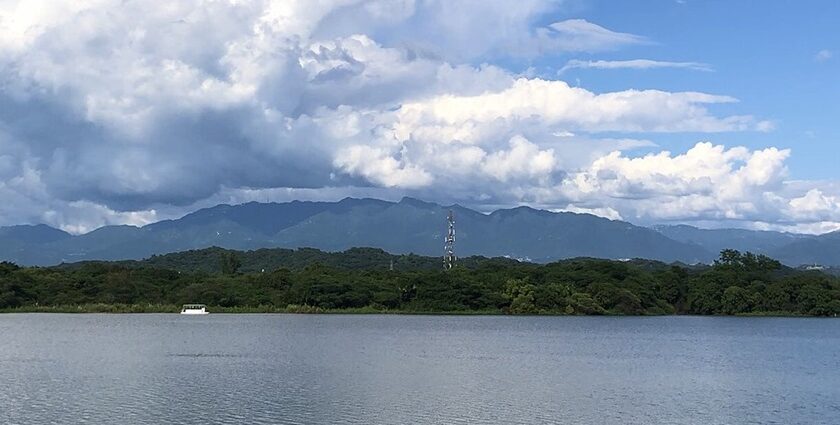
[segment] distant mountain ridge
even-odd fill
[[[769,231],[757,231],[741,229],[702,229],[687,225],[659,225],[651,227],[671,239],[683,242],[697,244],[712,252],[719,252],[723,249],[733,249],[768,255],[777,251],[787,245],[797,241],[812,239],[814,236],[808,235]]]
[[[374,247],[396,254],[441,255],[448,209],[455,211],[457,232],[456,253],[461,256],[507,257],[542,262],[575,257],[592,257],[614,259],[643,258],[668,262],[680,261],[686,263],[711,262],[723,247],[766,254],[792,265],[817,262],[830,265],[840,265],[840,256],[825,252],[832,246],[840,246],[840,238],[742,230],[708,230],[685,226],[660,226],[649,228],[587,214],[539,210],[527,207],[504,209],[485,214],[458,205],[444,206],[411,198],[395,202],[372,199],[347,198],[337,202],[294,201],[285,203],[249,203],[237,205],[220,205],[199,210],[174,220],[166,220],[141,227],[125,226],[107,226],[82,235],[72,235],[45,225],[0,227],[0,259],[24,265],[50,265],[87,260],[136,260],[162,254],[213,247],[241,250],[308,247],[328,251],[343,251],[355,247]]]
[[[221,205],[196,211],[176,220],[166,220],[142,227],[122,226],[107,226],[82,235],[73,236],[55,229],[51,237],[47,226],[17,226],[0,230],[0,258],[26,265],[49,265],[86,260],[110,260],[141,259],[153,255],[217,246],[230,249],[289,248],[309,247],[330,251],[342,251],[355,247],[376,247],[396,254],[407,253],[436,256],[442,252],[446,213],[451,208],[456,214],[458,237],[456,248],[459,255],[505,256],[536,261],[545,261],[582,256],[610,258],[646,258],[667,261],[705,262],[715,255],[698,246],[672,240],[651,229],[585,214],[556,213],[524,207],[500,210],[487,215],[456,205],[450,207],[408,198],[396,202],[348,198],[337,202],[250,203],[238,205]]]
[[[840,230],[820,235],[814,235],[767,231],[755,231],[740,229],[702,229],[685,225],[676,226],[654,226],[655,230],[672,239],[683,242],[697,244],[710,251],[717,252],[725,248],[737,249],[741,251],[749,251],[766,255],[779,260],[784,264],[792,266],[807,265],[840,266]]]

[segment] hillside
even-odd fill
[[[734,249],[742,251],[749,251],[754,253],[767,254],[777,251],[794,242],[812,239],[814,236],[808,235],[769,231],[758,231],[742,229],[703,229],[687,225],[659,225],[652,228],[670,238],[677,241],[696,244],[711,252],[717,253],[724,249]]]
[[[138,268],[146,267],[187,272],[221,273],[223,268],[222,263],[226,255],[234,255],[238,263],[237,271],[245,273],[255,273],[280,269],[299,270],[309,266],[318,265],[334,268],[340,270],[388,270],[401,271],[440,270],[443,264],[440,257],[431,257],[412,254],[391,254],[377,248],[353,248],[340,252],[328,252],[312,248],[289,249],[281,248],[265,248],[249,251],[237,251],[215,247],[186,251],[153,256],[142,260],[127,260],[110,262],[94,261],[84,261],[56,266],[65,269],[75,269],[94,264],[109,264],[123,267]],[[501,257],[491,258],[480,256],[471,256],[458,259],[458,268],[471,269],[489,265],[509,266],[521,263],[516,260]]]
[[[107,226],[83,235],[45,238],[43,226],[25,227],[9,237],[0,232],[0,259],[26,265],[48,265],[89,260],[136,260],[156,255],[216,246],[229,249],[252,250],[263,248],[292,248],[309,247],[327,251],[342,251],[359,246],[376,247],[395,254],[441,255],[446,212],[451,208],[456,214],[458,234],[456,253],[461,256],[508,257],[543,262],[575,257],[592,257],[612,259],[639,258],[690,263],[711,261],[715,254],[696,244],[673,240],[652,229],[586,214],[558,213],[521,207],[485,214],[459,206],[446,206],[405,198],[399,202],[348,198],[338,202],[251,203],[239,205],[221,205],[197,211],[176,220],[168,220],[138,228],[129,226]]]
[[[816,264],[832,266],[840,266],[840,232],[833,232],[800,240],[770,251],[769,255],[773,256],[786,264],[790,264],[799,265],[803,264],[810,265]]]
[[[137,260],[171,253],[217,247],[236,250],[287,249],[311,248],[328,252],[341,252],[358,246],[373,247],[397,255],[414,254],[433,257],[441,256],[448,209],[455,212],[457,224],[456,252],[460,256],[506,257],[542,263],[568,258],[583,257],[614,259],[642,258],[687,264],[710,263],[722,249],[734,249],[768,255],[788,265],[817,264],[840,267],[840,232],[820,236],[738,229],[702,229],[686,225],[643,227],[586,214],[546,211],[523,207],[498,210],[487,215],[458,205],[445,206],[409,198],[397,202],[348,198],[338,202],[249,203],[238,205],[221,205],[196,211],[178,219],[161,221],[143,227],[107,226],[82,235],[72,235],[45,225],[0,227],[0,259],[23,265],[48,265],[96,260]]]

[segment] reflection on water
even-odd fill
[[[333,423],[386,424],[429,423],[699,424],[770,423],[787,424],[840,424],[840,321],[822,319],[660,317],[652,318],[559,317],[486,317],[298,315],[74,315],[0,314],[0,423],[118,423],[122,424],[197,423]]]

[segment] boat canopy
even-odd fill
[[[206,305],[202,304],[184,304],[183,307],[183,309],[201,309],[206,308]]]

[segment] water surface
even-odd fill
[[[840,424],[840,321],[826,319],[684,317],[562,317],[318,315],[213,315],[188,317],[170,314],[116,315],[92,314],[0,314],[0,423],[21,424],[61,423],[180,424],[212,423],[223,424],[325,423],[392,424],[420,423],[519,424]]]

